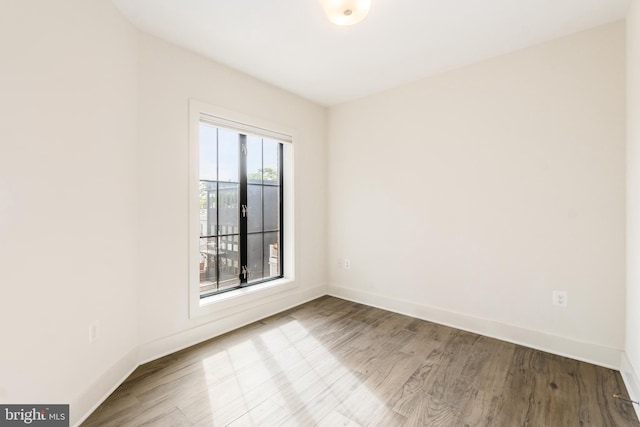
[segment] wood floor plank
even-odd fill
[[[443,354],[441,360],[445,363],[438,363],[427,380],[427,385],[423,391],[438,399],[457,407],[464,407],[471,400],[473,393],[473,388],[471,387],[472,377],[464,374],[465,367],[467,367],[475,356],[472,349],[481,336],[463,331],[459,331],[451,335],[451,340],[443,345]]]
[[[318,423],[315,425],[318,427],[362,427],[362,425],[356,422],[336,411],[332,411]]]
[[[241,416],[243,412],[248,410],[265,400],[278,390],[277,385],[271,381],[271,371],[258,369],[247,371],[237,377],[231,378],[216,387],[201,390],[196,394],[181,400],[177,403],[177,407],[195,424],[205,418],[214,416],[215,420],[222,419],[230,421]]]
[[[168,404],[163,400],[148,404],[141,404],[122,410],[115,411],[109,414],[104,414],[99,419],[92,416],[83,423],[82,426],[95,427],[137,426],[151,423],[157,425],[162,425],[164,419],[174,418],[177,408],[171,404]]]
[[[280,404],[286,407],[292,412],[296,412],[315,397],[332,386],[336,382],[346,375],[352,375],[350,371],[343,366],[340,361],[329,355],[325,360],[315,364],[306,374],[290,380],[287,384],[282,386],[279,390],[272,398]]]
[[[223,405],[209,406],[206,401],[199,402],[200,406],[189,406],[182,410],[188,418],[192,421],[194,426],[226,426],[254,409],[265,402],[276,390],[273,386],[268,385],[264,387],[254,389],[247,392]]]
[[[460,414],[459,409],[428,394],[421,394],[417,403],[411,411],[402,427],[448,427],[457,425]]]
[[[407,325],[405,329],[413,334],[410,336],[399,350],[405,353],[413,355],[421,355],[425,357],[442,344],[455,330],[447,327],[438,325],[418,319],[414,319],[411,323]]]
[[[577,362],[565,358],[553,357],[547,353],[534,352],[534,360],[542,370],[535,373],[535,380],[533,384],[533,401],[535,405],[529,413],[529,418],[533,424],[550,425],[569,425],[576,419],[578,403],[578,395],[574,393],[575,385],[573,378],[569,373],[574,370]]]
[[[474,343],[471,349],[472,357],[467,360],[460,375],[466,379],[470,387],[485,390],[489,392],[496,392],[502,389],[507,376],[511,359],[516,347],[515,344],[508,343],[491,338],[485,337],[480,337]]]
[[[141,366],[83,423],[83,427],[148,426],[226,426],[347,427],[444,426],[591,426],[640,427],[633,408],[629,404],[611,397],[615,392],[627,396],[620,373],[604,368],[332,297],[323,297]]]
[[[309,400],[289,417],[284,420],[281,425],[289,427],[300,426],[313,426],[318,423],[331,412],[337,408],[339,404],[361,384],[362,378],[357,374],[347,373],[322,391]]]
[[[104,425],[112,419],[122,414],[132,413],[141,406],[141,404],[136,397],[126,392],[119,392],[117,389],[106,401],[95,410],[91,416],[83,425],[87,427]]]
[[[463,408],[459,418],[459,425],[467,427],[474,426],[482,426],[489,427],[507,425],[496,423],[495,414],[501,397],[492,391],[486,391],[474,389],[471,402]]]
[[[497,406],[495,415],[496,425],[522,425],[528,423],[530,409],[534,399],[532,393],[534,386],[534,379],[531,367],[531,360],[535,352],[521,347],[516,347],[509,365],[509,369],[505,383]]]
[[[430,378],[437,369],[440,364],[444,363],[443,361],[445,354],[440,348],[435,348],[427,357],[402,386],[391,399],[390,403],[394,411],[408,418],[415,411],[417,406],[422,400],[422,396],[426,394],[427,390],[431,387]]]
[[[287,358],[280,360],[278,356],[282,356],[286,351],[240,372],[237,376],[222,384],[220,388],[224,390],[223,394],[213,396],[206,392],[199,400],[180,407],[195,423],[205,418],[213,419],[217,422],[231,418],[235,415],[231,409],[248,410],[245,401],[254,401],[259,398],[266,398],[279,399],[280,404],[287,406],[289,410],[294,411],[305,404],[306,400],[310,399],[327,387],[331,382],[348,372],[331,354],[327,347],[320,345],[314,347],[306,346],[311,351],[305,354],[298,352],[299,359]],[[295,345],[290,349],[297,349]],[[202,406],[206,407],[203,413]],[[234,402],[231,398],[239,400]]]
[[[323,393],[316,396],[302,408],[292,414],[286,418],[280,423],[279,427],[315,426],[331,413],[340,403],[335,397],[330,394]]]
[[[142,427],[148,427],[162,425],[174,427],[189,427],[193,425],[188,419],[181,411],[176,408],[170,412],[158,416],[140,424],[136,424]]]
[[[396,352],[385,359],[387,363],[381,363],[375,371],[340,405],[338,412],[362,425],[368,425],[375,419],[379,412],[386,408],[386,403],[409,378],[422,362],[422,358],[411,356],[400,352]]]
[[[367,427],[380,427],[399,426],[406,425],[407,419],[403,416],[394,411],[390,408],[386,406],[380,408],[369,424],[367,424]]]
[[[290,412],[273,401],[269,399],[256,406],[238,418],[226,425],[230,427],[274,427],[280,425],[283,419],[290,415]]]
[[[618,399],[612,399],[612,394],[619,393],[628,399],[629,397],[619,372],[595,366],[590,364],[579,362],[575,377],[578,384],[579,406],[579,416],[583,426],[601,426],[635,425],[631,404]]]

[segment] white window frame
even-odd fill
[[[193,318],[205,315],[216,315],[221,317],[232,314],[234,309],[243,308],[248,304],[260,304],[264,299],[296,287],[295,276],[295,233],[294,184],[294,149],[295,131],[286,127],[192,99],[189,103],[189,206],[188,210],[189,220],[188,234],[189,260],[189,317]],[[283,195],[283,267],[283,278],[214,295],[200,299],[200,284],[199,263],[200,259],[199,244],[200,223],[199,218],[199,126],[202,115],[207,115],[207,120],[221,127],[233,129],[283,141],[283,178],[284,182]]]

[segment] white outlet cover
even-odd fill
[[[553,305],[561,307],[567,307],[568,303],[568,295],[566,291],[562,291],[554,290],[552,294],[552,301]]]

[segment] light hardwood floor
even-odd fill
[[[611,398],[615,392],[628,397],[619,372],[332,297],[323,297],[222,336],[141,366],[84,422],[82,426],[323,426],[509,426],[640,426],[630,404]]]

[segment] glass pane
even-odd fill
[[[279,230],[279,187],[267,186],[263,186],[264,208],[264,231]]]
[[[247,192],[247,222],[248,232],[257,232],[262,231],[262,185],[248,185]]]
[[[239,234],[239,184],[218,183],[218,206],[219,234]]]
[[[236,236],[225,236],[219,237],[219,244],[217,256],[219,275],[219,290],[221,290],[236,286],[240,284],[239,275],[240,271],[239,264],[239,236],[235,235]]]
[[[214,182],[200,181],[199,190],[200,220],[200,236],[211,236],[217,234],[217,208],[216,204],[217,194],[217,184]]]
[[[279,183],[278,174],[278,150],[280,143],[272,140],[263,139],[263,177],[265,184],[272,184],[276,185]]]
[[[216,254],[217,250],[216,246],[217,238],[200,238],[200,257],[199,261],[200,283],[200,295],[217,290]]]
[[[281,267],[280,269],[279,251],[278,246],[279,248],[278,233],[264,233],[264,258],[263,256],[264,264],[264,277],[267,278],[280,276]]]
[[[200,124],[199,129],[199,179],[202,180],[215,181],[217,178],[217,128],[204,124]]]
[[[258,232],[257,234],[249,234],[247,237],[247,251],[249,275],[248,280],[250,282],[262,280],[263,276],[263,240],[262,242],[263,234]]]
[[[247,159],[247,178],[249,183],[262,184],[262,139],[255,136],[247,136],[247,144],[248,148]]]
[[[218,180],[222,182],[239,182],[239,135],[237,132],[220,128],[218,131]]]

